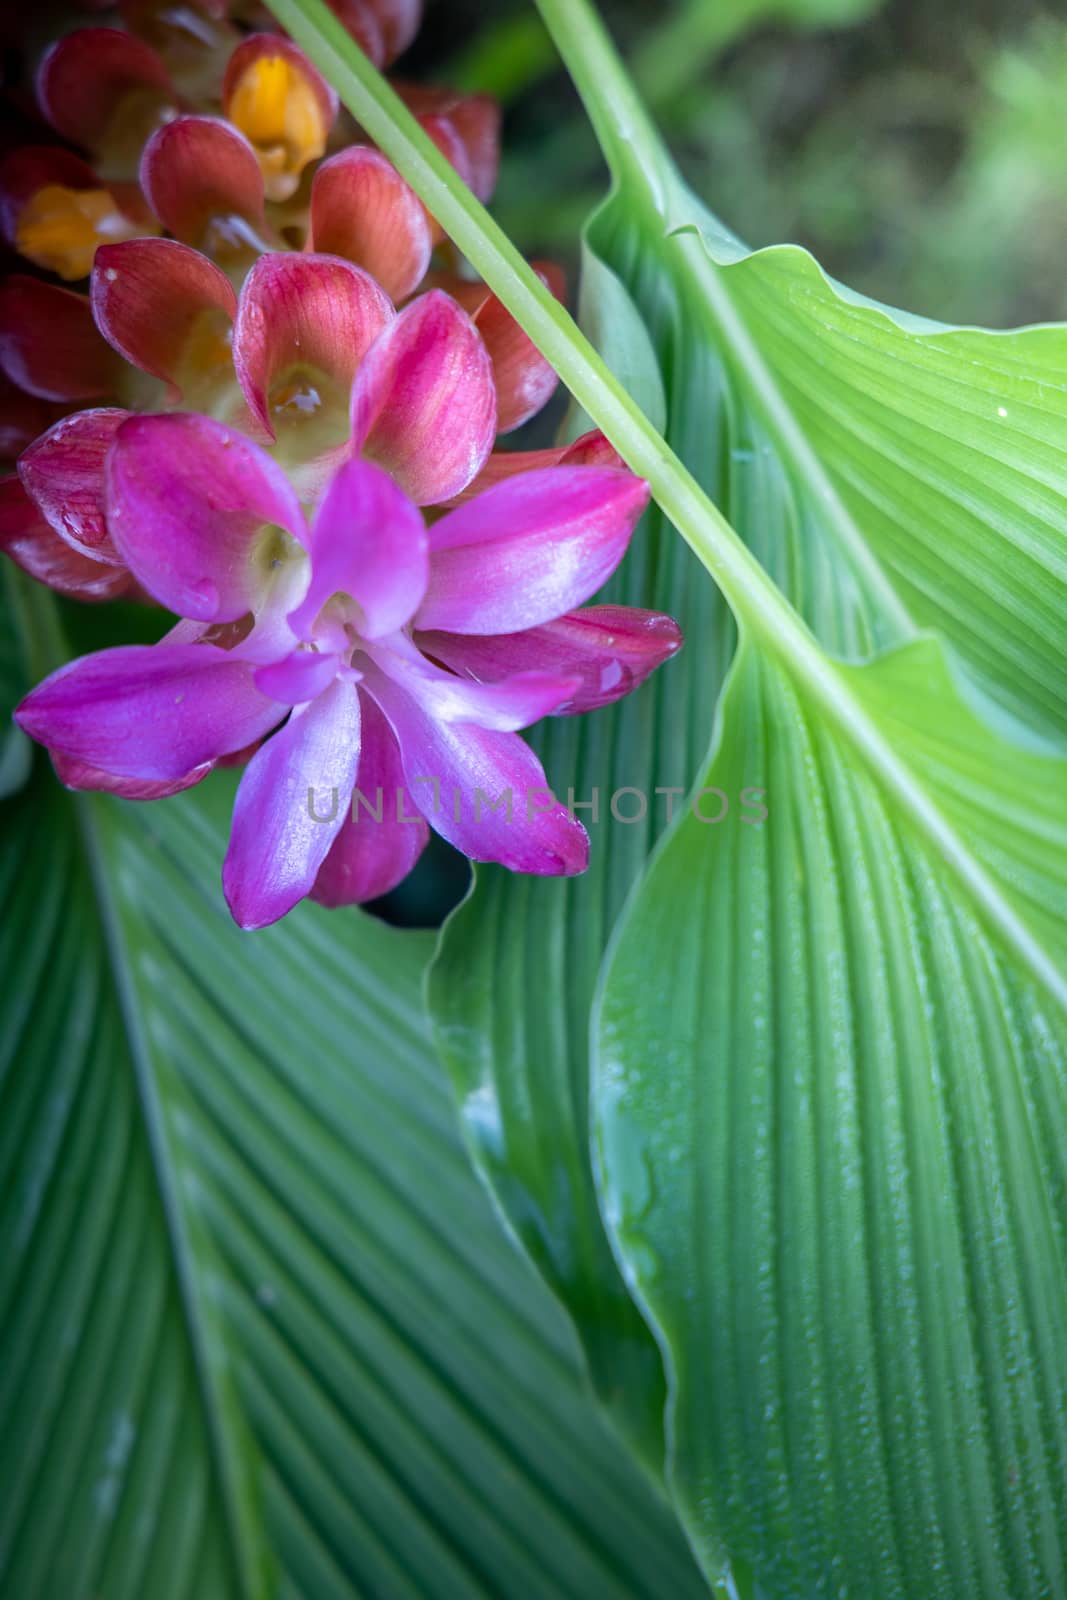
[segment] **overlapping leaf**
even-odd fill
[[[960,841],[968,868],[990,877],[1022,935],[993,934],[966,883],[911,810],[858,762],[847,738],[773,660],[744,644],[723,700],[719,746],[703,782],[725,793],[759,780],[769,813],[760,827],[686,819],[660,853],[625,920],[604,981],[595,1085],[605,1201],[631,1282],[671,1350],[674,1490],[710,1568],[749,1563],[767,1595],[980,1596],[1056,1594],[1067,1554],[1067,1015],[1067,795],[1061,761],[1021,752],[991,736],[954,695],[938,646],[923,641],[841,677]],[[1062,971],[1058,1000],[1031,967],[1026,936]]]
[[[232,787],[221,780],[172,801],[143,807],[65,796],[41,761],[36,779],[3,803],[2,902],[3,1015],[0,1084],[0,1328],[0,1593],[15,1600],[294,1596],[620,1596],[701,1593],[701,1585],[673,1519],[608,1437],[581,1388],[569,1330],[502,1233],[471,1173],[454,1127],[454,1112],[424,1035],[420,989],[428,936],[391,931],[359,915],[306,908],[265,936],[240,936],[222,908],[217,878]]]
[[[690,816],[667,841],[622,919],[603,987],[593,1086],[608,1219],[628,1281],[658,1331],[670,1370],[670,1481],[712,1575],[725,1563],[753,1569],[761,1592],[788,1600],[813,1594],[1046,1596],[1062,1583],[1067,1450],[1062,1134],[1065,1123],[1064,758],[1064,523],[1067,459],[1062,329],[999,335],[941,328],[871,305],[833,285],[798,251],[749,256],[690,201],[655,141],[601,31],[578,0],[540,0],[612,160],[618,188],[589,237],[638,305],[658,352],[668,395],[667,434],[764,566],[760,574],[577,341],[543,318],[534,291],[516,288],[511,303],[545,336],[592,418],[615,432],[724,586],[746,631],[707,780],[729,796],[741,785],[767,789],[765,827],[714,832]],[[605,933],[605,919],[562,899],[555,919],[519,915],[522,890],[499,884],[457,918],[444,941],[441,971],[474,964],[470,988],[442,1007],[448,1050],[470,1052],[475,1138],[520,1229],[550,1190],[559,1129],[572,1149],[585,1017],[579,980],[561,1074],[558,1030],[545,1020],[545,971],[564,972],[566,954]],[[508,252],[458,200],[447,220],[498,292],[507,295]],[[635,866],[619,828],[601,843],[604,876]],[[416,143],[404,129],[392,141],[383,116],[375,135],[402,162]],[[352,102],[382,111],[385,97],[361,82]],[[579,1320],[589,1315],[581,1281],[566,1288]],[[417,150],[407,170],[416,181],[432,164]],[[867,668],[834,664],[894,648]],[[720,641],[708,655],[705,685],[715,681]]]
[[[476,888],[452,919],[431,974],[429,995],[437,1042],[457,1087],[469,1140],[511,1225],[575,1320],[598,1392],[645,1461],[661,1469],[663,1386],[660,1357],[619,1276],[603,1227],[590,1164],[588,1021],[606,940],[668,811],[691,783],[704,755],[721,670],[729,659],[730,635],[725,609],[694,558],[654,507],[643,521],[626,561],[604,595],[622,603],[660,607],[678,618],[691,644],[679,659],[623,703],[590,717],[544,723],[530,735],[563,799],[570,789],[592,836],[591,868],[581,879],[523,879],[493,866],[476,868]],[[665,404],[646,337],[618,280],[606,271],[587,310],[629,385],[654,415]],[[634,787],[649,801],[643,818],[623,825],[612,818],[612,797]],[[632,796],[619,809],[635,812]],[[673,788],[674,800],[653,792]]]
[[[691,815],[665,845],[626,916],[604,981],[594,1081],[605,1197],[629,1278],[670,1351],[675,1492],[709,1564],[749,1564],[768,1595],[1055,1594],[1067,1540],[1067,1290],[1062,1135],[1067,1115],[1067,769],[1061,757],[1023,753],[1020,725],[1057,739],[1065,727],[1067,417],[1061,328],[1000,335],[935,328],[841,292],[798,250],[744,255],[667,176],[639,205],[609,204],[592,237],[641,284],[661,274],[722,358],[731,464],[719,501],[827,646],[854,655],[933,624],[953,648],[951,672],[939,645],[922,641],[847,673],[741,604],[751,631],[721,710],[721,743],[704,781],[728,792],[753,783],[767,789],[767,824],[713,833]],[[952,674],[989,718],[1013,743],[975,719]],[[630,129],[618,166],[635,183]]]

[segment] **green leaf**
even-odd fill
[[[632,1285],[671,1354],[672,1486],[709,1571],[749,1562],[767,1596],[1035,1596],[1056,1594],[1064,1571],[1067,1491],[1067,1016],[1027,960],[1027,941],[997,938],[929,835],[855,759],[846,741],[778,666],[745,643],[720,709],[719,744],[702,784],[731,796],[749,784],[765,790],[766,821],[733,813],[712,826],[690,814],[664,845],[627,914],[604,977],[595,1090],[605,1204]],[[987,868],[1030,940],[1067,972],[1067,795],[1062,764],[999,740],[958,701],[935,642],[922,640],[867,667],[837,669],[966,846],[971,867]],[[708,795],[701,812],[715,818],[721,802]]]
[[[591,869],[579,880],[520,878],[500,868],[478,867],[474,891],[450,920],[431,974],[428,993],[438,1047],[457,1087],[468,1141],[510,1224],[575,1321],[598,1393],[650,1470],[662,1471],[664,1389],[660,1357],[619,1276],[601,1220],[590,1161],[588,1022],[606,939],[650,848],[662,802],[655,801],[643,823],[615,825],[608,806],[617,789],[661,785],[684,793],[704,754],[717,681],[693,651],[672,675],[662,674],[639,693],[592,718],[553,720],[530,735],[558,792],[585,807],[597,795],[600,819],[581,809],[592,837]],[[724,620],[713,588],[700,580],[699,565],[657,512],[643,525],[629,559],[607,593],[621,603],[658,604],[681,618],[690,635],[715,634]]]
[[[836,669],[781,617],[788,640],[738,596],[751,630],[720,711],[718,751],[702,783],[732,797],[749,785],[767,792],[767,825],[710,827],[690,815],[666,843],[624,917],[604,982],[593,1078],[602,1195],[629,1280],[669,1355],[671,1484],[710,1573],[740,1561],[768,1595],[1058,1594],[1067,1540],[1067,1292],[1064,1133],[1067,1128],[1067,768],[994,734],[970,709],[1032,748],[1066,727],[1065,330],[952,331],[874,306],[830,283],[801,251],[746,253],[694,204],[626,123],[613,150],[623,187],[592,225],[591,244],[626,272],[644,310],[673,297],[684,338],[716,349],[722,368],[713,392],[728,440],[718,500],[825,644],[855,656],[933,624],[954,648],[952,673],[940,645],[920,640],[863,668]],[[665,366],[677,375],[678,349],[663,348]],[[602,68],[583,40],[583,69]]]
[[[605,595],[621,603],[661,607],[680,619],[688,635],[709,641],[709,653],[688,652],[629,699],[590,718],[562,718],[544,723],[529,736],[562,796],[570,789],[593,838],[590,869],[580,880],[522,878],[496,867],[478,867],[472,893],[452,917],[431,973],[428,994],[438,1048],[455,1082],[472,1151],[515,1233],[570,1312],[581,1338],[597,1392],[648,1467],[662,1471],[664,1388],[660,1355],[618,1274],[601,1219],[590,1160],[588,1022],[606,939],[655,836],[663,802],[655,802],[643,824],[617,826],[610,817],[610,797],[625,786],[688,788],[704,757],[718,680],[709,666],[711,640],[721,639],[721,669],[726,668],[730,640],[720,599],[656,508],[644,518],[626,561]],[[583,308],[628,388],[656,415],[666,404],[648,338],[625,290],[610,269],[596,260],[583,281]],[[600,808],[596,822],[587,807],[595,794]]]
[[[570,1330],[500,1230],[464,1156],[447,1091],[427,1044],[419,990],[432,936],[393,931],[361,915],[304,907],[265,935],[241,936],[223,909],[218,879],[233,781],[220,778],[175,800],[142,806],[63,794],[41,760],[34,780],[2,806],[0,958],[5,976],[0,1056],[0,1479],[0,1593],[16,1600],[295,1596],[619,1596],[704,1592],[673,1518],[609,1438],[582,1390]],[[47,638],[49,601],[30,590],[36,642]]]
[[[602,30],[582,0],[539,0],[612,159],[631,225],[615,265],[641,310],[675,308],[667,400],[695,351],[721,374],[703,420],[722,506],[763,539],[758,558],[579,334],[314,0],[275,0],[276,9],[622,453],[721,588],[746,637],[721,720],[722,775],[749,780],[737,752],[767,765],[769,819],[759,845],[693,849],[694,820],[670,836],[622,920],[601,1003],[608,1026],[593,1079],[604,1131],[602,1181],[623,1267],[658,1328],[669,1370],[669,1478],[710,1571],[749,1556],[761,1592],[787,1600],[806,1594],[1040,1596],[1063,1593],[1067,1450],[1063,1141],[1067,1063],[1063,856],[1067,762],[1039,746],[1063,722],[1051,628],[1064,614],[1060,465],[1067,452],[1054,334],[952,335],[837,292],[796,303],[763,281],[741,316],[737,300],[760,266],[717,229],[709,247]],[[837,437],[804,402],[823,382],[862,399],[865,436],[859,474],[846,490]],[[988,401],[989,368],[1022,384],[1029,431],[1006,451],[981,414],[963,379],[960,351],[971,352],[977,395]],[[762,503],[732,466],[759,424],[770,461]],[[1002,561],[1039,624],[1012,632],[1014,594],[988,580]],[[783,349],[795,319],[809,355],[791,394]],[[739,1026],[724,1039],[701,1005],[736,970],[722,1021]],[[924,516],[938,527],[926,550],[927,587],[907,576]],[[825,648],[862,650],[908,640],[867,667],[840,665]],[[913,610],[920,589],[943,638],[919,639]],[[936,492],[934,447],[953,458],[952,498]],[[551,1163],[557,1124],[548,1117],[526,1141]],[[911,516],[892,562],[885,523]],[[830,302],[858,313],[848,345]],[[743,1108],[724,1135],[717,1092]],[[810,323],[827,316],[828,374]],[[959,531],[960,513],[971,513],[978,560]],[[1042,380],[1025,389],[1026,365],[1037,360]],[[656,342],[670,327],[646,312]],[[668,429],[697,423],[669,410]],[[765,1080],[744,1076],[753,1054]]]

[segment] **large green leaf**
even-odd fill
[[[652,337],[666,384],[668,439],[826,643],[857,656],[933,624],[954,638],[976,681],[1049,734],[1067,730],[1066,585],[1067,567],[1067,331],[1043,328],[1015,336],[939,329],[861,301],[830,283],[807,254],[789,247],[748,257],[675,183],[658,191],[620,155],[624,181],[590,226],[583,325],[639,399],[650,385],[634,384],[638,335],[622,336],[635,299]],[[616,1365],[633,1362],[634,1343],[605,1340],[604,1305],[620,1305],[611,1265],[578,1242],[599,1236],[593,1185],[581,1158],[588,1081],[587,1012],[607,935],[666,815],[665,803],[652,803],[646,828],[607,823],[594,830],[593,870],[580,885],[524,884],[494,869],[480,871],[477,890],[449,927],[430,988],[442,1048],[467,1109],[472,1138],[506,1211],[576,1318],[603,1391],[610,1395]],[[610,591],[618,598],[674,611],[686,630],[690,648],[630,704],[580,724],[557,724],[534,736],[551,776],[583,797],[633,784],[651,796],[659,785],[690,786],[701,762],[732,633],[709,586],[694,579],[689,553],[672,549],[669,525],[657,515]],[[566,1010],[547,1009],[530,991],[526,977],[551,961],[568,976]],[[969,435],[945,436],[947,418],[971,420]],[[720,276],[704,252],[709,246],[727,267]],[[1034,431],[1034,404],[1044,409],[1043,430]],[[632,1412],[637,1394],[628,1382],[622,1391]]]
[[[498,1227],[457,1139],[452,1104],[425,1038],[420,989],[431,936],[390,930],[359,914],[303,908],[266,935],[242,936],[228,921],[217,882],[232,784],[221,779],[175,800],[142,807],[63,794],[41,761],[35,779],[2,805],[0,958],[4,977],[0,1094],[0,1469],[0,1593],[15,1600],[286,1597],[515,1595],[630,1596],[704,1592],[673,1518],[609,1438],[582,1389],[569,1329]],[[50,629],[47,606],[36,616],[38,644]]]
[[[617,194],[589,235],[645,316],[665,372],[670,442],[704,440],[687,463],[715,493],[716,509],[471,203],[458,193],[382,89],[332,41],[321,53],[357,111],[638,472],[721,586],[745,631],[707,783],[766,789],[769,817],[761,829],[681,821],[623,915],[603,989],[593,1082],[607,1220],[628,1280],[655,1327],[669,1366],[669,1479],[710,1571],[750,1563],[762,1590],[783,1600],[829,1593],[893,1597],[1062,1593],[1067,1460],[1067,1287],[1064,1251],[1066,763],[1051,748],[1065,733],[1064,331],[1000,335],[945,329],[876,307],[833,285],[799,251],[749,255],[703,214],[677,181],[599,28],[579,0],[540,0],[613,161]],[[556,1043],[545,1021],[545,972],[563,973],[582,941],[565,916],[523,923],[520,886],[493,888],[493,917],[466,909],[447,932],[440,971],[477,963],[465,996],[438,995],[449,1051],[471,1050],[486,1163],[518,1225],[548,1187],[558,1147],[571,1148],[585,1012],[574,1004],[566,1075],[530,1047]],[[509,981],[511,957],[484,949],[520,939],[525,987]],[[722,644],[694,636],[713,682]],[[869,666],[839,665],[820,645],[857,659],[894,646]],[[571,771],[598,738],[591,718]],[[598,847],[634,867],[615,837]],[[588,940],[606,931],[589,909]]]
[[[583,878],[568,880],[519,878],[498,867],[478,867],[474,891],[451,920],[430,977],[429,997],[438,1046],[456,1085],[471,1146],[512,1226],[575,1320],[597,1390],[636,1449],[650,1465],[663,1466],[661,1357],[620,1278],[601,1219],[590,1160],[588,1021],[606,940],[662,822],[666,801],[654,799],[643,822],[619,826],[610,815],[611,796],[623,787],[688,789],[703,760],[720,676],[729,658],[730,634],[719,596],[661,513],[654,507],[642,522],[624,565],[605,593],[617,602],[668,609],[705,649],[691,650],[626,701],[593,717],[545,722],[530,736],[560,794],[571,788],[592,836],[591,866]],[[586,274],[586,317],[628,385],[654,416],[665,404],[645,333],[619,280],[593,259]],[[600,807],[597,822],[587,807],[595,794]]]
[[[672,1353],[672,1482],[709,1567],[749,1562],[769,1596],[955,1597],[1060,1594],[1067,1546],[1067,1019],[1067,796],[1063,762],[1021,752],[990,734],[956,698],[938,646],[923,640],[864,668],[842,669],[841,697],[854,694],[962,845],[962,861],[950,863],[925,818],[857,762],[847,739],[775,662],[744,644],[721,707],[719,746],[702,783],[728,794],[753,781],[766,789],[766,822],[705,824],[690,814],[661,851],[626,917],[604,979],[596,1083],[605,1203],[633,1285]],[[1005,907],[998,937],[963,872],[990,873]],[[1052,995],[1031,943],[1059,969],[1059,997]]]
[[[768,1595],[1060,1594],[1067,1538],[1067,1262],[1063,1136],[1067,1120],[1067,768],[1061,758],[1026,753],[1002,735],[1061,738],[1067,723],[1063,640],[1067,631],[1067,332],[946,330],[872,305],[828,282],[803,251],[743,252],[694,202],[627,125],[612,150],[623,185],[590,234],[642,298],[672,296],[689,334],[718,350],[728,460],[716,498],[821,639],[838,653],[859,655],[933,625],[954,649],[952,670],[935,643],[918,641],[864,668],[839,669],[740,592],[734,603],[751,630],[720,711],[718,749],[702,782],[732,796],[751,784],[767,790],[766,825],[709,827],[690,814],[667,842],[624,917],[603,985],[593,1083],[604,1199],[628,1277],[669,1352],[671,1481],[709,1568],[749,1564]]]

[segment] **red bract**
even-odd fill
[[[212,387],[221,367],[228,367],[229,333],[238,304],[229,278],[206,257],[174,240],[135,240],[99,250],[89,298],[96,326],[118,353],[132,365],[167,384],[167,398],[177,404],[186,388]]]
[[[8,244],[27,260],[69,282],[87,277],[98,245],[156,231],[153,220],[133,185],[117,183],[103,184],[88,163],[60,147],[27,146],[11,152],[0,165],[0,228]]]
[[[136,586],[126,566],[112,566],[88,557],[59,535],[42,515],[14,475],[0,479],[0,548],[27,574],[59,593],[94,602],[110,600],[131,592]]]
[[[0,371],[14,384],[43,400],[66,402],[94,400],[115,395],[120,387],[122,365],[95,326],[88,299],[72,291],[22,275],[12,275],[0,284]]]
[[[177,108],[179,98],[164,61],[151,47],[124,30],[103,27],[80,29],[64,36],[46,53],[37,75],[37,96],[42,112],[58,133],[95,157],[100,171],[112,177],[135,176],[141,146],[151,130]]]
[[[264,225],[265,193],[261,169],[255,152],[248,140],[230,123],[212,116],[189,115],[176,118],[158,130],[146,144],[138,172],[145,196],[165,228],[179,240],[206,250],[210,254],[233,254],[258,246]]]
[[[366,146],[352,146],[324,162],[317,170],[311,191],[309,248],[341,256],[370,272],[396,301],[408,297],[422,281],[430,264],[432,249],[431,225],[422,204],[381,153]]]
[[[517,731],[542,717],[591,710],[630,692],[681,643],[671,619],[622,607],[583,606],[619,563],[648,495],[599,433],[552,451],[493,454],[495,435],[519,427],[549,399],[557,376],[493,293],[432,259],[443,232],[379,150],[356,144],[326,157],[337,97],[284,33],[238,34],[222,0],[198,0],[179,14],[148,0],[125,0],[127,30],[91,27],[67,36],[46,58],[38,83],[43,111],[85,154],[43,148],[18,152],[0,170],[0,224],[14,247],[71,282],[92,268],[88,296],[25,276],[0,285],[0,373],[29,397],[40,436],[21,452],[18,477],[0,483],[0,546],[30,574],[62,592],[94,600],[130,593],[170,610],[179,620],[160,644],[109,649],[66,666],[28,695],[16,716],[49,749],[62,782],[146,801],[177,793],[222,765],[245,765],[222,879],[235,920],[248,929],[275,921],[306,895],[337,906],[380,896],[409,872],[434,827],[470,857],[540,874],[580,873],[589,855],[585,830],[548,792],[543,768]],[[495,185],[500,117],[491,101],[435,89],[404,90],[418,120],[483,200]],[[418,0],[333,0],[336,13],[377,63],[404,49],[417,24]],[[559,271],[541,263],[540,276],[562,297]]]

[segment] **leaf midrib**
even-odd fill
[[[1067,979],[1016,913],[1007,898],[896,754],[858,698],[848,689],[832,662],[723,514],[717,509],[619,382],[386,83],[320,0],[269,0],[276,17],[338,89],[340,97],[413,188],[560,375],[582,407],[636,471],[649,481],[653,496],[717,582],[740,623],[807,693],[937,849],[1004,941],[1057,1004],[1067,1011]],[[627,171],[639,170],[655,210],[664,216],[673,170],[596,13],[582,0],[536,0],[604,142]]]
[[[684,224],[664,236],[665,244],[677,244],[677,256],[685,273],[711,314],[720,340],[735,360],[734,374],[742,374],[754,400],[754,408],[774,442],[778,454],[806,484],[808,494],[818,506],[832,537],[877,604],[893,643],[916,637],[919,630],[884,566],[871,547],[814,448],[807,439],[791,407],[730,294],[723,269],[713,262],[695,224]],[[681,184],[676,186],[676,194],[684,194]]]

